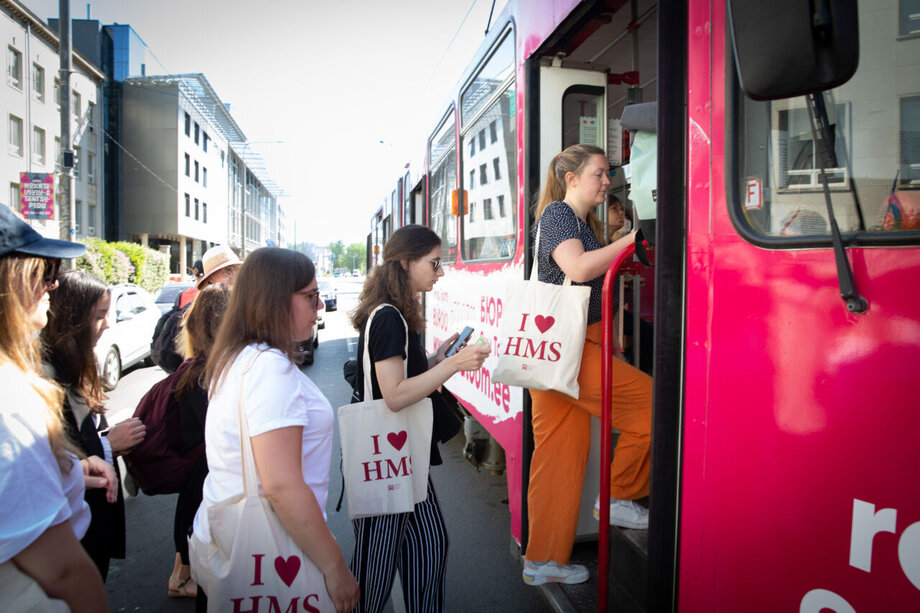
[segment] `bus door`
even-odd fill
[[[575,69],[552,65],[540,67],[540,164],[536,171],[542,183],[548,166],[555,156],[565,148],[574,144],[591,144],[606,149],[607,135],[606,91],[607,77],[604,72]],[[576,539],[596,538],[598,525],[592,514],[594,500],[597,495],[599,479],[600,454],[598,442],[599,420],[592,419],[591,447],[582,494]],[[606,215],[606,207],[601,207],[605,211],[598,211],[599,215]]]

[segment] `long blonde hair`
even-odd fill
[[[577,175],[581,173],[591,157],[595,155],[606,156],[604,150],[594,145],[576,144],[568,147],[560,153],[550,162],[543,188],[538,199],[535,209],[535,222],[539,221],[546,207],[554,201],[563,201],[566,194],[566,174],[571,172]],[[598,240],[603,246],[606,242],[603,224],[593,211],[588,211],[587,222]]]
[[[49,442],[62,474],[69,473],[73,464],[71,454],[80,455],[76,449],[67,439],[64,431],[62,410],[64,393],[60,386],[42,376],[40,346],[29,317],[29,310],[43,290],[44,276],[51,265],[50,260],[38,257],[10,254],[0,258],[0,364],[10,364],[21,372],[24,380],[43,400]]]

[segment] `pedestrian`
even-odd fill
[[[529,534],[523,578],[530,586],[548,582],[579,583],[589,579],[586,567],[568,564],[575,535],[581,491],[590,443],[590,419],[610,410],[613,424],[620,432],[613,458],[609,497],[611,525],[641,530],[648,527],[648,510],[634,501],[648,495],[650,463],[651,377],[621,360],[612,360],[613,399],[610,408],[601,406],[602,348],[601,311],[604,274],[615,257],[635,239],[635,231],[607,245],[602,226],[592,210],[606,201],[609,169],[604,151],[596,146],[572,145],[553,158],[535,213],[537,222],[534,237],[539,229],[538,261],[540,281],[561,285],[566,280],[591,287],[585,342],[578,381],[581,395],[576,399],[556,391],[531,390],[534,445],[528,490]],[[594,506],[598,517],[601,496],[607,502],[607,493],[601,492]]]
[[[62,258],[75,258],[85,251],[84,245],[44,238],[6,206],[0,208],[0,389],[4,390],[0,406],[0,498],[3,502],[0,527],[0,610],[97,612],[108,610],[104,586],[98,570],[79,543],[90,525],[90,510],[84,499],[85,487],[104,487],[109,501],[115,501],[117,481],[111,466],[98,457],[78,459],[76,448],[67,441],[60,414],[63,392],[59,386],[43,376],[37,334],[47,324],[48,292],[55,288]]]
[[[174,372],[183,361],[175,343],[181,326],[182,318],[191,303],[187,289],[179,298],[179,308],[175,307],[161,318],[155,329],[151,344],[151,360],[169,374]],[[205,252],[200,264],[196,261],[196,267],[192,272],[203,271],[196,281],[195,294],[211,284],[226,283],[232,286],[242,262],[228,246],[218,245]]]
[[[441,261],[441,240],[436,233],[420,225],[409,225],[396,230],[384,246],[382,263],[369,272],[351,321],[359,332],[355,399],[363,400],[363,370],[365,335],[369,333],[368,348],[374,399],[383,398],[390,410],[399,411],[427,397],[431,398],[434,414],[430,466],[442,464],[437,441],[446,442],[458,431],[459,421],[437,389],[457,372],[478,370],[490,352],[488,344],[473,344],[446,358],[445,352],[458,337],[456,332],[430,356],[426,355],[420,336],[426,325],[419,297],[430,290],[444,273]],[[351,567],[361,586],[361,600],[356,610],[361,613],[379,613],[389,597],[395,575],[399,571],[407,612],[438,611],[443,610],[448,536],[438,499],[429,474],[426,500],[415,505],[414,512],[353,519],[356,542]],[[364,324],[380,304],[388,304],[374,315],[369,332]]]
[[[203,500],[196,515],[189,547],[193,570],[207,554],[210,538],[209,511],[217,504],[244,493],[238,406],[245,411],[255,464],[262,489],[283,528],[324,575],[326,588],[339,612],[349,611],[357,602],[359,589],[324,518],[332,450],[333,414],[331,405],[316,385],[294,365],[293,342],[308,337],[322,306],[313,264],[306,255],[286,249],[265,247],[251,253],[241,268],[205,370],[204,381],[210,395],[205,431],[208,472],[203,489]],[[208,598],[199,585],[197,607],[205,606]]]
[[[179,419],[179,451],[184,455],[199,447],[205,441],[205,426],[208,403],[207,389],[202,385],[204,369],[229,301],[231,287],[223,282],[208,286],[198,294],[191,308],[186,312],[177,341],[181,353],[186,359],[187,363],[179,376],[172,394],[176,402]],[[197,597],[197,586],[190,574],[188,540],[195,514],[202,500],[203,483],[208,472],[206,455],[201,453],[192,468],[178,497],[174,522],[174,539],[176,553],[173,570],[168,581],[168,596],[173,597]]]
[[[51,293],[48,323],[41,333],[46,373],[65,389],[63,416],[68,437],[84,455],[95,455],[105,459],[118,474],[115,458],[129,451],[144,439],[147,430],[141,420],[132,418],[119,422],[110,428],[105,416],[105,396],[94,353],[94,346],[108,326],[110,294],[105,284],[84,271],[70,270],[60,273],[58,287]],[[96,565],[105,581],[111,558],[124,559],[126,538],[124,497],[119,487],[116,503],[108,503],[102,490],[87,490],[85,496],[92,515],[90,526],[81,543]]]

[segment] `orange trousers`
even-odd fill
[[[531,390],[533,431],[535,448],[532,458],[528,495],[529,517],[529,538],[526,553],[527,560],[541,562],[551,560],[564,564],[568,563],[575,537],[583,483],[590,444],[590,419],[601,415],[602,323],[588,326],[578,382],[580,389],[579,399],[554,391]],[[610,497],[631,500],[647,496],[649,492],[652,377],[616,357],[612,361],[612,424],[620,433],[613,455]]]

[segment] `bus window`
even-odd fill
[[[451,111],[429,143],[430,175],[429,195],[430,193],[430,228],[442,238],[442,258],[445,263],[452,263],[456,260],[457,238],[456,219],[451,213],[451,193],[456,187],[456,161],[454,140],[455,136],[455,123],[453,119],[453,111]]]
[[[915,242],[920,228],[920,95],[902,95],[904,82],[920,83],[920,38],[900,38],[894,25],[889,32],[881,35],[870,28],[860,27],[860,48],[873,50],[862,55],[856,73],[849,81],[821,95],[831,136],[828,148],[813,138],[808,107],[804,97],[757,103],[738,93],[737,189],[735,195],[736,218],[756,235],[771,237],[813,236],[830,244],[826,205],[820,177],[821,165],[825,167],[835,217],[842,232],[911,233],[911,242]]]
[[[461,100],[461,125],[465,128],[477,115],[480,110],[486,106],[495,92],[503,88],[506,82],[513,79],[514,53],[513,42],[514,38],[509,31],[495,51],[473,80],[464,90]]]
[[[517,195],[516,122],[514,110],[515,88],[510,87],[466,130],[461,142],[464,187],[468,194],[469,209],[463,220],[463,258],[467,260],[510,258],[514,254],[517,210]]]

